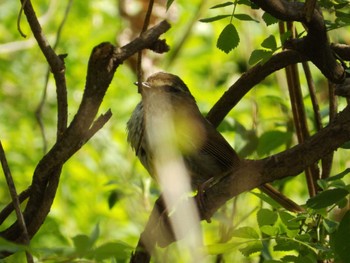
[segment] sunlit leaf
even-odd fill
[[[99,261],[114,257],[115,258],[119,260],[125,260],[129,258],[132,250],[133,248],[126,244],[122,242],[111,242],[102,245],[95,249],[95,259]]]
[[[257,221],[260,227],[262,226],[269,225],[274,225],[276,222],[278,218],[278,214],[274,211],[268,209],[262,208],[264,209],[260,209],[257,213]]]
[[[233,249],[237,249],[238,246],[242,245],[242,242],[228,242],[226,243],[221,243],[213,244],[206,246],[206,253],[211,254],[209,255],[214,255],[226,253],[232,251]]]
[[[261,232],[267,235],[272,236],[276,236],[279,232],[279,228],[274,226],[269,225],[265,225],[260,227]]]
[[[240,40],[239,37],[238,33],[234,25],[230,23],[224,28],[219,37],[217,42],[217,46],[218,48],[226,53],[228,53],[232,50],[238,46]]]
[[[256,242],[249,243],[248,245],[243,248],[239,248],[239,250],[243,255],[247,257],[254,253],[261,251],[263,247],[261,242],[260,241],[256,241]]]
[[[236,228],[233,232],[232,230],[232,236],[242,238],[255,239],[259,239],[259,235],[254,228],[250,227],[242,227],[237,229]]]

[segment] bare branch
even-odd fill
[[[199,208],[202,220],[209,218],[225,203],[233,197],[238,195],[243,192],[253,189],[261,185],[280,179],[291,176],[296,176],[306,168],[319,160],[324,156],[335,150],[344,143],[350,140],[350,105],[343,112],[339,113],[333,122],[328,126],[322,129],[316,134],[307,139],[305,142],[285,151],[261,160],[244,160],[239,167],[225,176],[217,183],[206,190],[204,198],[199,206],[197,197],[196,199]],[[153,243],[162,246],[166,246],[175,241],[173,235],[169,235],[170,231],[168,214],[160,210],[158,219],[152,219],[154,223],[152,230],[148,232],[150,240],[154,239]],[[175,216],[178,210],[176,209],[171,216]],[[182,201],[187,203],[187,200]]]
[[[57,188],[62,167],[65,162],[75,153],[108,121],[111,116],[110,110],[95,121],[94,120],[102,101],[117,68],[126,59],[140,50],[146,48],[153,47],[158,41],[159,36],[169,29],[171,25],[164,21],[147,31],[140,37],[123,47],[117,49],[111,43],[102,43],[94,48],[89,61],[86,80],[86,84],[81,104],[75,116],[67,129],[62,132],[54,146],[49,151],[41,160],[35,169],[28,202],[23,214],[27,225],[29,238],[35,234],[45,220],[54,199]],[[14,224],[0,233],[0,236],[12,241],[23,243],[25,239],[17,221]]]
[[[305,13],[305,4],[298,2],[291,2],[284,0],[251,0],[261,7],[265,11],[269,13],[278,19],[285,21],[297,21],[303,23],[307,30],[307,35],[303,38],[290,41],[286,43],[286,47],[296,50],[305,56],[315,64],[328,79],[335,83],[343,83],[345,76],[345,71],[342,65],[338,63],[332,51],[328,40],[326,28],[322,14],[317,7],[315,8],[311,17]]]
[[[0,142],[0,159],[4,173],[8,186],[12,200],[16,213],[17,219],[22,230],[23,231],[23,235],[25,239],[26,245],[30,245],[30,241],[25,221],[20,207],[20,203],[18,197],[16,189],[7,161],[3,147],[1,141]],[[26,252],[27,262],[30,263],[34,262],[32,255],[28,252]]]
[[[295,51],[291,50],[286,50],[279,53],[273,55],[266,63],[262,64],[260,63],[251,68],[240,77],[223,95],[216,103],[209,112],[206,118],[216,127],[222,122],[224,118],[235,105],[256,85],[259,83],[272,73],[285,67],[288,65],[308,60],[306,57]]]

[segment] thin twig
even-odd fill
[[[299,75],[298,69],[296,64],[286,66],[286,72],[288,87],[290,98],[292,110],[295,129],[299,143],[303,143],[310,136],[309,131],[307,124],[305,109],[303,101]],[[318,168],[315,164],[311,166],[306,168],[305,173],[309,194],[311,197],[316,195],[316,181],[319,177],[319,173]],[[294,38],[296,34],[295,28],[292,22],[287,22],[287,29],[292,32]],[[280,27],[281,34],[285,33],[282,27]]]
[[[43,125],[42,116],[43,108],[45,104],[46,100],[48,84],[51,71],[50,67],[48,67],[45,78],[44,87],[42,97],[36,110],[35,113],[36,118],[39,125],[42,137],[43,145],[43,153],[47,153],[47,143],[44,124]],[[65,10],[64,15],[60,24],[57,31],[54,46],[53,44],[53,49],[54,51],[57,47],[59,43],[62,31],[68,16],[70,10],[72,5],[73,0],[69,0]],[[62,119],[64,115],[63,116],[59,116],[58,119]],[[60,97],[60,101],[65,99]],[[59,110],[58,112],[64,112],[60,110]],[[62,128],[58,129],[62,131]]]
[[[316,90],[312,76],[308,62],[304,61],[302,64],[305,75],[307,81],[310,97],[312,103],[314,114],[315,122],[317,131],[318,131],[323,127],[321,117],[319,105],[318,100],[316,94]]]
[[[14,210],[14,206],[13,202],[11,202],[3,208],[0,212],[0,226],[12,212]],[[29,197],[31,189],[29,186],[27,189],[23,191],[18,195],[19,203],[21,203],[27,199]]]
[[[182,36],[178,38],[178,42],[176,43],[172,49],[172,51],[169,55],[166,66],[168,66],[175,61],[181,51],[182,48],[186,42],[189,38],[192,30],[194,26],[198,21],[198,20],[202,14],[203,10],[206,5],[208,1],[209,0],[202,0],[199,4],[196,10],[193,14],[192,17],[184,30],[184,32]]]
[[[17,193],[16,189],[7,161],[1,140],[0,141],[0,158],[2,166],[6,180],[8,186],[12,201],[14,205],[15,210],[18,221],[23,232],[26,244],[27,245],[29,246],[30,242],[26,225],[20,206],[20,204]],[[30,263],[34,262],[32,255],[27,251],[26,252],[27,262]]]
[[[138,92],[140,92],[143,78],[142,61],[142,50],[140,50],[137,55],[137,65],[136,72],[137,70],[138,88]],[[153,8],[154,0],[150,0],[149,3],[146,15],[144,20],[143,27],[140,33],[140,37],[146,32],[147,28],[148,28],[152,12]]]
[[[20,24],[21,19],[24,7],[27,1],[28,0],[24,0],[22,4],[21,3],[21,7],[17,18],[17,29],[22,37],[26,38],[27,37],[25,33],[22,30]]]

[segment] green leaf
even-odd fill
[[[220,4],[210,7],[210,9],[222,8],[223,7],[229,6],[235,4],[233,2],[229,1],[221,4]]]
[[[221,243],[213,244],[206,246],[206,253],[208,253],[210,255],[214,255],[223,254],[231,251],[241,245],[242,245],[242,242],[229,242],[227,243]]]
[[[225,52],[226,54],[230,52],[232,49],[236,48],[239,43],[239,36],[237,31],[234,25],[230,23],[224,28],[219,37],[217,43],[217,47],[221,50]]]
[[[231,17],[231,15],[218,15],[218,16],[207,18],[201,19],[198,21],[206,23],[212,22],[223,19],[229,17]]]
[[[343,149],[350,149],[350,141],[348,141],[344,143],[341,147]],[[346,71],[350,71],[348,70],[350,69],[346,70]]]
[[[287,251],[298,250],[300,246],[299,243],[291,239],[281,238],[278,237],[274,240],[276,240],[276,244],[273,249],[275,250],[273,251]]]
[[[328,187],[328,185],[326,181],[322,179],[318,180],[317,181],[317,185],[321,187],[322,190],[326,190]]]
[[[100,231],[99,224],[96,224],[96,225],[91,234],[90,235],[90,240],[91,246],[93,246],[97,240],[100,234]]]
[[[287,31],[282,34],[281,33],[280,40],[281,38],[281,43],[284,44],[286,40],[290,38],[292,35],[291,31],[289,30]]]
[[[271,226],[275,224],[278,218],[278,214],[275,212],[268,209],[263,209],[265,208],[261,209],[257,212],[257,221],[259,226],[261,227],[266,225],[270,225]]]
[[[332,189],[324,191],[320,193],[314,197],[310,198],[306,203],[306,204],[309,208],[316,209],[320,209],[325,208],[334,204],[341,200],[349,194],[347,190],[339,188],[335,188],[337,189]]]
[[[26,247],[27,246],[17,244],[9,241],[1,237],[0,238],[0,252],[3,251],[12,252],[10,253],[15,253],[21,251],[25,251]],[[1,263],[1,259],[0,261]]]
[[[241,238],[254,239],[259,239],[259,235],[254,228],[246,226],[247,227],[242,227],[234,230],[233,232],[232,230],[232,236]]]
[[[292,133],[290,132],[284,132],[276,130],[274,131],[268,131],[262,134],[259,139],[259,142],[257,150],[257,154],[260,156],[266,155],[271,153],[271,151],[272,151],[283,145],[288,143],[291,139],[292,137]]]
[[[112,242],[101,245],[100,247],[99,247],[95,249],[95,259],[99,261],[114,257],[118,260],[126,260],[130,255],[133,248],[126,244],[122,242]]]
[[[350,211],[347,211],[343,217],[343,218],[339,225],[338,230],[333,236],[334,240],[334,248],[335,252],[339,255],[343,262],[350,262],[350,252],[349,254],[350,248],[350,244],[349,240],[350,234]]]
[[[92,248],[91,247],[90,237],[89,237],[86,235],[78,235],[72,238],[74,245],[75,249],[79,255],[83,255]]]
[[[115,204],[119,201],[120,197],[120,192],[118,190],[114,190],[110,192],[108,199],[108,203],[109,209],[112,209]]]
[[[280,211],[279,213],[279,217],[280,217],[283,223],[288,229],[292,230],[299,229],[300,225],[300,223],[296,220],[297,218],[289,213],[284,211]]]
[[[266,24],[268,26],[273,24],[278,23],[279,20],[271,15],[269,13],[265,12],[262,17],[262,18]]]
[[[250,0],[238,0],[237,3],[237,4],[241,5],[245,5],[249,7],[251,7],[252,3]]]
[[[277,45],[275,37],[272,35],[271,35],[263,41],[261,45],[263,47],[271,50],[274,51],[277,49]]]
[[[263,201],[270,205],[274,208],[277,209],[282,207],[281,205],[269,196],[263,193],[253,192],[251,192],[251,193],[259,198]]]
[[[166,9],[167,10],[168,10],[174,1],[175,0],[167,0]]]
[[[238,19],[244,21],[253,21],[259,23],[259,21],[246,14],[234,14],[233,16]]]
[[[253,65],[261,61],[263,63],[265,63],[273,54],[273,52],[271,51],[259,49],[255,50],[254,50],[251,55],[248,62],[251,65]]]
[[[338,223],[338,222],[325,218],[324,217],[322,224],[323,222],[323,225],[328,233],[330,234],[334,233],[337,229],[339,224]]]
[[[254,253],[261,251],[263,247],[261,242],[260,241],[256,241],[256,242],[249,243],[246,247],[242,248],[239,249],[239,250],[243,255],[247,257]]]
[[[279,231],[279,228],[274,226],[268,225],[264,225],[260,227],[261,232],[265,234],[270,236],[274,236],[278,235]]]
[[[350,173],[350,168],[345,169],[343,172],[342,172],[336,175],[330,177],[326,179],[323,180],[327,181],[331,181],[341,179],[346,175]]]

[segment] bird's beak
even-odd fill
[[[138,82],[134,82],[135,85],[139,87],[139,91],[137,92],[141,93],[142,89],[145,88],[151,88],[150,84],[147,82],[141,82],[141,86],[140,88]]]
[[[144,87],[151,88],[150,84],[147,82],[141,82],[143,88]],[[134,83],[137,87],[138,85],[139,87],[138,82],[135,82]]]

